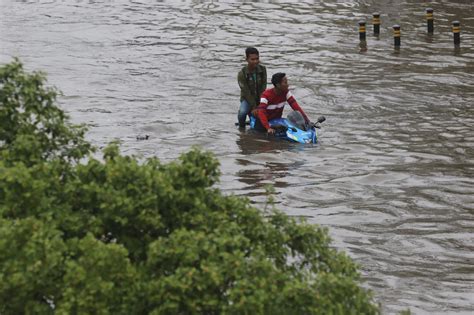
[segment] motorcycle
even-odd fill
[[[275,136],[279,138],[294,142],[303,143],[317,143],[317,129],[321,128],[320,124],[326,120],[325,116],[320,116],[315,123],[312,122],[306,123],[301,113],[297,111],[293,111],[288,114],[287,118],[280,118],[269,120],[269,126],[275,130]],[[250,118],[250,129],[256,129],[257,120],[258,119],[251,115]]]

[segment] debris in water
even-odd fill
[[[149,139],[149,135],[143,135],[145,136],[140,135],[135,138],[138,140],[147,140]]]

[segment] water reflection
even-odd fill
[[[270,139],[265,133],[252,130],[248,130],[244,131],[241,131],[236,141],[239,149],[243,155],[255,154],[260,153],[272,152],[285,148],[281,145],[287,144],[285,142],[274,139]]]
[[[236,162],[241,168],[237,173],[238,180],[248,185],[249,190],[258,190],[271,183],[276,189],[289,187],[289,184],[286,178],[304,164],[304,161],[295,160],[295,156],[304,151],[304,145],[293,143],[267,135],[264,133],[250,130],[240,132],[236,142],[243,157],[236,158]]]
[[[268,135],[264,132],[246,129],[245,131],[241,131],[236,141],[238,147],[244,155],[259,153],[279,152],[281,151],[299,153],[297,152],[302,152],[307,148],[312,146],[292,142],[277,138],[272,135]]]

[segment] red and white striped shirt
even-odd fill
[[[302,109],[298,104],[290,91],[286,92],[288,93],[277,94],[275,88],[271,88],[266,90],[262,93],[260,103],[258,107],[258,117],[265,128],[268,129],[270,128],[268,121],[274,119],[282,117],[283,110],[286,103],[290,105],[292,109],[300,112],[303,116],[306,122],[310,122],[308,118]]]

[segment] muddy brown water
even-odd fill
[[[0,5],[0,63],[6,63],[18,55],[29,70],[45,70],[50,82],[64,92],[59,101],[75,122],[89,124],[88,139],[100,147],[114,139],[121,139],[124,153],[171,160],[195,144],[214,152],[221,162],[222,177],[219,186],[226,192],[248,197],[259,207],[265,203],[264,184],[274,184],[277,206],[291,216],[303,216],[313,223],[328,227],[336,247],[346,251],[361,265],[365,286],[372,289],[387,315],[408,308],[415,314],[473,314],[474,305],[474,1],[351,0],[301,1],[1,1]],[[310,117],[327,116],[318,144],[304,146],[274,140],[248,131],[240,132],[234,125],[238,103],[237,73],[244,61],[243,54],[246,46],[257,46],[270,75],[278,71],[287,72],[294,95]],[[381,12],[382,24],[380,38],[373,38],[370,17],[375,10]],[[434,8],[435,34],[427,36],[424,15],[426,7]],[[453,19],[461,22],[461,49],[454,49],[451,28]],[[367,48],[359,46],[357,21],[367,19]],[[392,27],[396,23],[402,27],[402,46],[398,52],[393,49]],[[136,135],[150,135],[149,141],[136,141]]]

